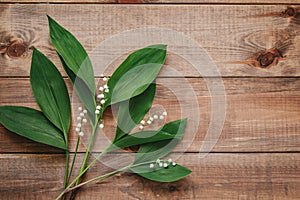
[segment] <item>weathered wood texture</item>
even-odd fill
[[[202,53],[208,52],[212,59],[217,65],[221,76],[258,76],[262,77],[277,76],[300,76],[300,19],[299,8],[293,7],[287,12],[288,7],[284,5],[272,5],[256,6],[252,5],[238,6],[227,6],[217,5],[213,6],[203,5],[169,5],[165,6],[153,5],[38,5],[8,5],[2,4],[0,8],[1,13],[0,24],[0,38],[2,54],[0,58],[0,76],[28,76],[30,67],[31,47],[35,46],[48,55],[55,63],[60,64],[53,48],[49,43],[49,37],[46,17],[46,13],[53,17],[76,36],[81,41],[93,58],[98,76],[105,67],[109,67],[108,75],[115,69],[117,61],[109,66],[105,61],[108,55],[117,58],[123,55],[125,46],[128,51],[138,47],[124,44],[129,39],[124,37],[114,42],[105,43],[104,41],[112,37],[116,38],[126,31],[146,27],[158,27],[165,30],[167,28],[177,32],[167,36],[163,34],[157,36],[157,42],[169,42],[165,40],[174,37],[170,42],[178,42],[182,40],[176,40],[175,34],[181,33],[199,43],[204,49],[198,53],[197,48],[190,48],[189,44],[179,44],[181,56],[171,52],[166,63],[177,70],[180,75],[194,77],[200,75],[190,63],[191,60],[183,60],[182,55],[190,56],[194,59],[205,60],[208,56]],[[155,29],[151,33],[147,29],[142,36],[130,39],[140,47],[154,42],[145,40],[160,32]],[[201,65],[196,67],[201,69],[202,76],[217,76],[219,73],[208,73],[212,66]],[[160,76],[173,76],[175,75],[164,70]],[[260,66],[271,70],[258,68]]]
[[[222,133],[213,151],[222,152],[293,151],[300,151],[300,84],[300,78],[247,78],[239,79],[227,78],[223,80],[227,96],[227,103],[226,117]],[[177,150],[184,150],[187,144],[192,143],[188,151],[195,152],[199,151],[209,127],[211,113],[215,111],[211,104],[211,98],[204,79],[194,78],[182,79],[184,78],[160,78],[157,80],[158,88],[154,105],[161,105],[168,111],[169,115],[167,119],[169,121],[185,117],[189,118],[187,130],[187,136],[183,141],[183,145],[178,147]],[[38,108],[31,92],[30,83],[29,79],[20,79],[2,78],[0,81],[0,105],[7,105],[11,104],[28,106]],[[35,143],[17,136],[1,128],[0,131],[0,152],[44,152],[50,150],[43,145],[39,145]],[[112,139],[115,131],[115,122],[111,113],[107,113],[105,117],[105,132],[107,137]],[[71,136],[71,149],[74,149],[76,142],[76,135],[74,129],[77,121],[73,121],[73,130]],[[103,149],[107,143],[106,138],[99,140],[94,151],[99,151]],[[75,119],[77,114],[76,107],[78,101],[76,97],[72,98],[74,104],[73,108],[73,118]],[[195,105],[199,108],[199,116],[195,113],[196,109]],[[74,97],[69,83],[70,95]],[[80,151],[83,151],[85,147],[82,143]],[[183,80],[187,80],[186,84],[177,84],[183,82]],[[189,92],[189,87],[192,87],[191,92]],[[215,79],[209,78],[210,82]],[[198,100],[199,105],[194,103]]]
[[[169,112],[167,122],[183,117],[189,117],[186,135],[182,143],[176,149],[177,153],[187,150],[177,162],[192,169],[193,173],[188,177],[178,182],[166,184],[152,182],[131,174],[123,174],[107,181],[103,184],[94,184],[81,190],[77,199],[296,199],[300,199],[300,55],[300,16],[299,1],[295,0],[205,0],[201,1],[193,0],[51,0],[55,3],[66,3],[58,5],[34,4],[36,2],[49,2],[45,0],[16,0],[12,2],[34,2],[31,4],[8,4],[13,1],[0,0],[0,37],[0,105],[19,105],[39,108],[34,100],[29,83],[29,73],[32,47],[36,47],[49,56],[64,74],[53,48],[50,44],[46,18],[46,14],[50,15],[75,35],[86,48],[94,63],[97,77],[105,68],[105,74],[109,75],[129,52],[154,41],[146,40],[158,33],[157,42],[169,43],[169,48],[179,47],[180,52],[168,51],[167,64],[174,70],[167,70],[165,66],[158,79],[158,89],[154,105],[163,107]],[[64,156],[60,150],[36,143],[9,132],[0,126],[0,158],[1,168],[0,199],[53,199],[61,191],[63,179]],[[226,105],[226,116],[223,130],[214,148],[203,160],[199,158],[199,151],[204,142],[214,109],[219,109]],[[105,131],[97,141],[94,151],[99,152],[112,137],[115,127],[112,112],[106,112],[105,117]],[[207,61],[206,51],[218,67],[220,73],[208,73],[213,64],[192,66],[191,59]],[[126,31],[146,27],[158,27],[162,30],[149,29],[131,40],[125,37],[117,39]],[[204,48],[199,51],[180,37],[176,45],[169,41],[176,40],[179,32],[199,43]],[[99,3],[142,3],[170,3],[179,5],[115,5],[108,5]],[[109,169],[98,163],[86,178],[91,178]],[[66,81],[72,98],[74,119],[77,113],[78,99],[72,92],[70,83]],[[218,75],[222,75],[226,93],[226,103],[222,101],[222,89],[219,84]],[[72,152],[75,145],[75,134],[70,135],[70,145]],[[117,153],[111,158],[121,161],[124,154]],[[166,28],[176,31],[170,35],[162,33]],[[209,84],[214,86],[215,98],[209,92]],[[76,166],[76,171],[83,156],[80,152]],[[86,144],[81,142],[79,150],[83,152]],[[179,3],[195,3],[208,5],[187,5]],[[216,108],[212,103],[213,98],[217,99]],[[84,3],[95,3],[99,5],[81,5]],[[199,117],[193,115],[199,111]],[[107,61],[114,61],[107,65]],[[72,5],[68,3],[81,3]]]
[[[166,4],[170,3],[175,4],[237,4],[235,3],[242,4],[299,4],[299,0],[50,0],[0,0],[0,2],[11,3],[38,3],[45,2],[66,3],[83,3],[81,4],[88,3],[113,3],[128,4],[153,3]]]
[[[210,154],[206,157],[200,160],[197,154],[185,154],[177,161],[194,170],[192,174],[186,178],[180,181],[172,183],[158,183],[152,182],[131,174],[126,174],[107,180],[102,184],[92,184],[82,189],[78,194],[78,199],[190,199],[296,199],[300,199],[300,157],[296,154],[277,153],[271,154],[259,154]],[[1,199],[53,199],[61,191],[63,171],[63,166],[64,155],[58,155],[6,154],[0,156],[1,165],[1,185],[0,189]],[[90,172],[87,178],[92,178],[108,170],[99,163]]]
[[[79,3],[83,4],[88,3],[108,4],[118,3],[117,0],[50,0],[52,1],[46,0],[0,0],[0,3],[49,3],[66,3],[64,4],[71,3]]]
[[[288,4],[288,3],[293,4],[299,4],[299,1],[295,0],[244,0],[246,1],[240,0],[118,0],[118,3],[167,3],[178,4],[183,3],[200,4],[204,4],[206,3],[211,4],[215,3],[224,4],[232,4],[236,3],[241,4],[249,4],[253,3],[254,4],[260,4],[258,3],[265,4]]]

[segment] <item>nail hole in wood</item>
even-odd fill
[[[168,190],[170,191],[168,192],[173,192],[178,190],[176,186],[170,185],[172,186],[169,186]]]

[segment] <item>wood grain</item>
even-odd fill
[[[2,45],[2,54],[0,58],[0,76],[4,77],[19,76],[28,76],[29,72],[32,48],[34,46],[38,48],[48,56],[59,66],[58,59],[53,48],[49,43],[49,39],[46,14],[50,15],[71,32],[79,39],[93,58],[97,75],[107,67],[107,75],[111,73],[128,52],[154,42],[145,40],[152,35],[160,32],[155,29],[133,38],[127,40],[122,37],[118,40],[115,39],[126,31],[140,28],[151,27],[170,29],[174,31],[166,42],[163,34],[156,36],[157,42],[165,42],[169,44],[171,49],[176,46],[182,52],[169,52],[167,64],[178,71],[179,75],[192,77],[207,76],[217,76],[221,75],[225,77],[248,76],[261,77],[300,76],[300,70],[300,38],[299,15],[291,16],[285,14],[288,7],[283,5],[265,5],[261,6],[251,5],[226,6],[218,5],[211,6],[205,5],[169,5],[163,6],[153,5],[46,5],[2,4],[0,8],[0,41]],[[188,44],[171,44],[181,41],[174,36],[180,33],[200,44],[203,48],[199,50],[197,46],[192,47]],[[209,55],[217,65],[219,73],[209,73],[213,66],[207,60]],[[176,76],[163,69],[161,76]],[[197,60],[203,64],[192,67],[190,62]],[[110,37],[114,37],[113,41],[106,42]],[[264,69],[256,68],[262,64]],[[125,41],[131,43],[125,45]],[[196,70],[200,69],[201,74]]]
[[[65,76],[54,50],[49,41],[46,13],[50,15],[77,37],[91,56],[95,68],[96,82],[99,83],[99,73],[110,75],[128,54],[135,49],[155,42],[149,38],[156,36],[155,43],[167,43],[169,48],[166,64],[160,75],[154,108],[165,108],[168,112],[167,122],[184,117],[189,117],[186,135],[171,157],[175,158],[180,157],[177,162],[192,169],[193,173],[183,180],[173,183],[155,183],[135,175],[124,173],[101,184],[93,184],[80,190],[77,199],[247,199],[300,199],[300,55],[300,2],[296,0],[128,0],[52,0],[47,6],[48,0],[0,0],[0,105],[18,105],[38,108],[32,94],[28,77],[30,68],[32,47],[36,47],[50,57]],[[0,199],[54,199],[62,189],[65,157],[60,150],[30,141],[8,131],[0,126],[0,158],[1,168]],[[198,150],[206,144],[205,139],[214,111],[220,111],[226,105],[226,116],[222,132],[212,151],[200,160]],[[93,152],[100,152],[112,137],[115,129],[113,111],[109,110],[105,115],[105,131],[99,135]],[[104,158],[105,163],[123,164],[129,161],[128,153],[116,152],[110,159]],[[92,178],[111,169],[98,162],[86,178]],[[72,100],[73,118],[77,116],[78,97],[72,93],[71,84],[66,80]],[[222,100],[222,89],[218,78],[221,74],[226,93],[226,104]],[[76,135],[70,134],[70,148],[72,152],[75,145]],[[83,153],[79,153],[75,168],[78,169]],[[86,141],[80,144],[79,151],[84,152]],[[216,96],[212,97],[209,91],[210,86],[214,86],[213,90]],[[134,36],[132,30],[145,30]],[[132,3],[137,5],[119,5],[115,3]],[[213,71],[213,64],[210,59],[217,65],[217,71]],[[118,37],[127,32],[130,37]],[[212,102],[213,98],[217,101],[214,108]],[[77,122],[73,121],[72,130]],[[195,116],[199,109],[199,117]]]
[[[51,3],[62,3],[66,4],[71,3],[82,3],[80,4],[89,3],[106,4],[110,4],[117,3],[117,0],[50,0],[52,1],[46,0],[11,0],[0,0],[0,3]]]
[[[1,3],[56,3],[73,4],[92,4],[90,3],[97,4],[112,4],[117,3],[117,0],[50,0],[52,1],[46,0],[12,0],[14,1],[8,0],[0,0]]]
[[[59,3],[80,3],[84,4],[89,3],[95,3],[99,4],[104,3],[116,3],[127,4],[129,3],[134,4],[145,3],[150,4],[148,3],[171,4],[169,3],[176,4],[238,4],[290,4],[298,4],[300,3],[296,0],[51,0],[51,2]],[[33,3],[50,2],[49,0],[1,0],[0,2],[4,3]]]
[[[296,0],[244,0],[246,1],[238,0],[118,0],[119,3],[161,3],[168,4],[166,3],[179,4],[237,4],[235,3],[242,4],[287,4],[295,4],[300,3]]]
[[[223,130],[217,143],[213,150],[215,152],[225,152],[296,151],[300,151],[300,128],[299,124],[300,118],[300,78],[226,78],[223,79],[226,92],[226,117]],[[197,78],[160,78],[157,80],[158,86],[154,107],[163,107],[168,111],[169,115],[167,121],[174,120],[185,117],[189,118],[186,136],[181,145],[178,146],[177,151],[183,151],[189,145],[188,151],[193,152],[198,152],[201,146],[209,128],[210,118],[214,110],[211,103],[212,98],[206,85],[208,81],[216,82],[217,79],[209,78],[209,80]],[[38,109],[30,89],[29,79],[25,78],[20,79],[2,78],[0,81],[0,105],[19,105],[33,107]],[[0,152],[48,152],[49,148],[10,133],[2,127],[0,129]],[[105,116],[105,135],[101,134],[96,146],[95,151],[100,151],[108,144],[107,138],[112,139],[115,131],[116,125],[114,117],[109,110]],[[73,120],[77,115],[78,99],[72,93],[70,87],[70,83],[68,83],[70,93],[73,105]],[[76,143],[76,134],[71,134],[71,150]],[[80,151],[85,150],[84,142],[80,147]],[[74,127],[77,121],[73,121],[73,126],[72,133],[74,133]],[[185,84],[181,84],[183,80],[187,80]],[[199,114],[196,109],[195,105],[198,106]],[[55,153],[56,149],[49,149]],[[198,105],[194,101],[198,101]]]
[[[193,170],[192,174],[183,180],[172,183],[158,183],[146,180],[135,175],[124,173],[114,178],[109,179],[102,184],[92,184],[82,189],[78,194],[78,199],[121,199],[219,199],[300,199],[300,157],[296,154],[277,153],[271,154],[263,154],[211,154],[200,160],[197,154],[185,154],[176,162],[180,163]],[[64,155],[43,155],[21,154],[17,155],[11,154],[0,154],[1,168],[1,180],[0,195],[2,199],[53,199],[61,190],[64,164],[63,166]],[[102,173],[107,172],[107,168],[98,163],[89,173],[87,178],[92,178]],[[78,158],[83,158],[80,154]]]

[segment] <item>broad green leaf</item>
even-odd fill
[[[181,140],[183,136],[185,131],[186,123],[187,119],[183,119],[181,120],[177,120],[169,123],[164,126],[161,130],[161,131],[170,133],[170,134],[174,135],[174,138],[169,140],[165,140],[151,143],[148,143],[141,145],[135,159],[134,164],[142,163],[147,162],[153,162],[165,156],[171,152]]]
[[[31,66],[30,77],[31,86],[36,100],[44,114],[48,119],[64,133],[66,141],[70,125],[70,102],[67,88],[63,79],[60,73],[52,62],[44,55],[36,49],[34,48],[33,53]]]
[[[107,101],[105,105],[106,106],[127,100],[144,92],[155,79],[164,63],[166,56],[166,45],[159,44],[155,45],[152,45],[136,51],[128,56],[126,60],[120,65],[110,78],[108,82],[108,86],[110,91],[107,95]]]
[[[85,82],[87,86],[94,95],[95,89],[94,74],[92,65],[90,59],[87,54],[85,50],[78,40],[68,31],[60,25],[50,17],[48,15],[48,20],[50,31],[50,36],[51,42],[60,56],[61,56],[65,63],[68,68],[73,71],[74,75],[75,74],[82,79],[81,80]]]
[[[181,179],[190,174],[192,171],[182,166],[177,164],[174,167],[171,163],[167,168],[163,168],[159,167],[156,163],[152,163],[156,166],[154,168],[150,168],[148,163],[147,164],[131,167],[130,170],[139,175],[151,180],[161,182],[173,182]]]
[[[16,106],[0,106],[0,123],[7,129],[22,136],[35,141],[66,150],[69,150],[64,140],[63,133],[56,127],[44,116],[42,112],[35,110],[31,108]]]
[[[90,90],[87,86],[84,81],[83,81],[78,77],[74,73],[74,72],[67,67],[64,61],[60,55],[59,56],[60,60],[64,69],[72,83],[78,95],[88,112],[91,121],[92,119],[94,124],[95,115],[94,111],[95,111],[96,104],[94,96]]]
[[[118,116],[118,120],[117,124],[118,124],[116,131],[116,135],[114,141],[118,140],[131,131],[143,118],[150,108],[152,104],[155,95],[156,89],[156,84],[152,83],[144,92],[130,99],[120,103],[119,107]]]
[[[122,148],[138,145],[141,145],[147,143],[151,143],[164,140],[168,140],[172,139],[177,136],[176,135],[166,132],[159,130],[155,131],[146,131],[138,132],[134,134],[130,135],[127,135],[115,142],[114,141],[114,145],[108,150],[110,151]]]

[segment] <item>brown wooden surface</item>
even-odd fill
[[[0,2],[5,3],[49,3],[72,3],[70,4],[79,3],[83,4],[86,3],[93,3],[102,4],[106,4],[111,3],[109,4],[118,3],[117,0],[50,0],[52,1],[46,0],[12,0],[14,1],[8,0],[0,0]]]
[[[213,149],[217,152],[241,152],[274,151],[300,151],[300,106],[300,78],[294,78],[226,78],[223,79],[227,96],[227,114],[222,134],[217,144]],[[188,84],[180,86],[176,84],[183,81],[179,78],[160,78],[157,80],[158,88],[154,104],[162,105],[169,112],[168,121],[175,120],[181,117],[188,117],[190,120],[186,134],[191,135],[185,138],[183,142],[188,143],[193,139],[192,143],[188,150],[191,152],[195,152],[199,151],[203,140],[207,132],[211,114],[211,98],[207,89],[204,79],[194,78],[187,78]],[[31,93],[30,82],[28,78],[19,79],[3,78],[0,81],[1,96],[0,105],[22,105],[39,109]],[[28,140],[19,140],[20,137],[7,133],[2,127],[1,131],[6,133],[0,135],[0,152],[28,152],[37,151],[47,152],[43,145],[38,145]],[[200,121],[197,133],[194,138],[190,138],[193,134],[193,130],[197,129],[197,123],[193,122],[192,115],[194,109],[191,102],[199,100]],[[105,119],[105,132],[110,139],[115,131],[115,122],[112,115],[108,113]],[[191,96],[187,96],[184,92],[190,85],[198,98],[196,99]],[[77,138],[74,134],[71,138],[71,149],[75,148]],[[173,92],[180,87],[182,95],[174,96]],[[103,149],[103,145],[95,147],[95,151],[99,151]],[[80,151],[84,151],[85,146],[81,145]],[[186,146],[180,147],[180,144],[177,150],[182,150]],[[186,111],[181,111],[181,106],[185,107]],[[182,97],[183,105],[178,102]],[[76,118],[77,113],[75,109],[74,114],[74,118]],[[78,100],[72,98],[75,104]],[[76,119],[73,126],[76,126]],[[70,95],[74,96],[71,91]]]
[[[45,2],[66,3],[95,3],[99,4],[104,3],[111,3],[130,4],[137,4],[144,3],[148,4],[152,3],[157,4],[166,4],[170,3],[175,4],[299,4],[299,0],[50,0],[0,0],[0,2],[11,3],[13,2],[18,3],[31,3],[40,2],[38,3]]]
[[[89,53],[98,56],[95,76],[99,74],[104,61],[98,58],[106,52],[98,48],[103,41],[126,30],[147,27],[157,27],[168,28],[184,34],[198,42],[208,53],[216,64],[221,76],[258,76],[262,77],[277,76],[300,76],[300,57],[300,35],[299,16],[291,17],[281,14],[289,7],[285,5],[262,5],[228,6],[216,5],[212,6],[204,5],[168,5],[164,6],[156,5],[62,5],[5,5],[0,5],[1,14],[0,23],[1,40],[3,44],[3,51],[5,51],[5,43],[9,46],[6,50],[9,56],[0,56],[1,67],[0,72],[1,76],[29,76],[31,50],[33,46],[45,53],[59,66],[59,61],[49,42],[49,37],[46,14],[50,15],[79,38]],[[170,52],[166,63],[175,68],[183,76],[199,76],[188,62]],[[252,66],[260,66],[259,58],[274,49],[278,49],[279,53],[273,53],[275,59],[263,61],[264,67],[271,67],[271,70],[258,68]],[[106,50],[117,57],[122,52],[119,43],[106,46]],[[117,65],[113,65],[108,68],[107,74],[111,73]],[[173,76],[163,70],[160,76]],[[191,48],[186,54],[193,53]],[[227,17],[220,17],[223,13]],[[279,63],[275,66],[277,59]]]
[[[295,0],[243,0],[245,1],[241,0],[118,0],[118,3],[162,3],[167,4],[165,3],[180,4],[273,4],[299,4],[299,1]]]
[[[269,154],[256,153],[254,154],[243,154],[215,153],[210,155],[200,160],[197,154],[185,154],[178,161],[193,170],[193,174],[184,179],[174,183],[158,183],[152,182],[131,174],[125,174],[111,179],[107,179],[103,184],[94,184],[84,188],[80,191],[77,199],[160,199],[241,199],[299,199],[300,195],[299,185],[300,183],[300,158],[298,154],[277,153]],[[5,154],[0,156],[0,160],[2,164],[2,171],[7,172],[0,176],[7,181],[1,183],[0,192],[5,199],[54,199],[55,195],[61,190],[63,171],[63,167],[64,155],[59,155]],[[106,167],[98,163],[94,169],[89,173],[88,177],[93,177],[108,171]],[[22,172],[16,174],[16,168]]]
[[[107,53],[96,48],[105,39],[126,30],[151,26],[169,28],[185,34],[201,44],[216,64],[222,76],[226,92],[226,117],[223,130],[217,143],[207,157],[199,159],[199,151],[210,123],[212,98],[208,91],[207,82],[218,82],[216,78],[204,73],[205,78],[201,77],[189,63],[173,52],[168,52],[167,64],[176,68],[184,79],[163,69],[160,75],[155,103],[163,106],[169,113],[167,121],[190,116],[186,134],[191,135],[194,129],[198,128],[192,143],[188,137],[176,148],[176,152],[186,151],[177,162],[192,169],[193,173],[185,179],[174,183],[162,184],[148,181],[135,175],[125,174],[108,180],[103,184],[92,184],[79,192],[78,199],[267,199],[300,199],[300,37],[300,16],[299,1],[289,0],[246,0],[205,0],[201,1],[191,0],[145,0],[141,1],[133,0],[54,0],[50,1],[63,4],[8,4],[12,2],[49,2],[44,0],[0,0],[0,41],[0,105],[20,105],[38,108],[32,95],[29,80],[30,59],[33,45],[49,56],[62,70],[54,50],[49,41],[48,29],[45,15],[49,14],[70,31],[80,40],[90,54],[101,55]],[[7,131],[1,125],[0,130],[0,158],[1,168],[0,199],[54,199],[62,187],[64,164],[64,156],[61,151],[41,144],[37,144]],[[107,138],[111,138],[115,128],[112,113],[108,111],[105,115],[105,133]],[[98,163],[87,176],[91,178],[109,169]],[[116,56],[121,54],[121,45],[113,44],[107,47],[107,51]],[[197,99],[199,103],[200,116],[197,122],[191,117],[194,110],[192,106]],[[104,73],[109,75],[126,55],[122,55],[109,67]],[[74,117],[79,100],[72,93],[70,82],[66,80],[74,106]],[[181,112],[180,103],[171,91],[179,90],[185,112]],[[103,151],[105,140],[98,140],[95,152]],[[70,149],[74,149],[76,136],[72,134],[70,138]],[[142,3],[154,3],[155,4],[131,5],[116,5],[113,3]],[[98,77],[102,66],[100,61],[94,74]],[[193,89],[196,99],[191,94],[185,93],[189,86]],[[123,154],[117,153],[113,156],[121,160]],[[79,149],[82,153],[86,145],[82,143]],[[97,3],[97,5],[83,5],[83,3]],[[182,85],[177,84],[183,80],[187,83]],[[83,158],[80,153],[78,162]],[[64,3],[81,3],[72,5]],[[128,50],[134,50],[129,45]],[[108,5],[99,3],[112,3]],[[189,145],[188,149],[183,148]]]

